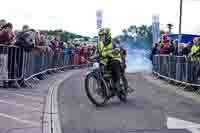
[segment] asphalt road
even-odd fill
[[[151,82],[148,81],[145,74],[128,75],[129,83],[132,87],[136,88],[136,92],[130,95],[127,103],[122,103],[116,98],[112,99],[106,107],[102,108],[97,108],[92,105],[85,94],[84,88],[84,84],[83,80],[85,71],[83,70],[78,73],[76,73],[62,84],[61,85],[58,94],[59,111],[61,120],[61,124],[63,133],[192,133],[190,132],[195,131],[194,133],[200,132],[199,128],[200,126],[195,127],[192,125],[191,130],[185,129],[189,124],[200,124],[200,103],[190,98],[185,97]],[[177,121],[177,119],[185,120],[183,121]],[[190,123],[186,123],[183,123],[190,120]]]

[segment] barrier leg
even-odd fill
[[[13,88],[11,87],[16,88],[21,88],[21,87],[18,83],[16,79],[17,77],[17,57],[18,53],[17,52],[17,48],[13,47],[9,47],[8,52],[8,58],[9,74],[8,76],[10,80],[9,83],[8,81],[9,87]]]
[[[18,84],[22,87],[27,87],[27,85],[24,81],[24,72],[23,74],[24,68],[24,64],[25,58],[24,51],[21,47],[20,49],[18,49],[17,53],[17,57],[18,69],[17,67],[18,71],[18,77],[22,79],[18,80]]]

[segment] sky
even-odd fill
[[[78,33],[83,35],[92,36],[97,35],[96,24],[96,10],[100,9],[103,10],[103,26],[111,28],[114,36],[120,34],[123,28],[127,28],[131,25],[139,25],[143,24],[150,25],[152,22],[152,15],[157,13],[160,17],[161,28],[166,30],[166,24],[171,22],[174,26],[173,32],[178,33],[179,13],[179,0],[4,0],[6,1],[1,0],[1,5],[0,12],[0,19],[5,19],[8,21],[13,23],[15,29],[21,29],[22,25],[26,24],[35,29],[63,29],[72,32]],[[195,34],[200,33],[200,19],[199,15],[197,15],[200,11],[200,0],[183,0],[183,17],[182,32],[185,33]]]

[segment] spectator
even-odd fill
[[[8,69],[7,60],[8,62],[7,50],[4,49],[4,46],[0,46],[0,63],[1,67],[0,65],[1,73],[1,79],[8,79]],[[9,36],[7,32],[5,31],[6,30],[1,28],[6,24],[6,21],[4,20],[0,20],[0,40],[1,40],[0,44],[3,44],[9,42],[10,40],[8,36]],[[5,81],[3,84],[4,88],[6,84],[6,83]]]
[[[171,48],[170,52],[171,50],[172,54],[173,55],[178,55],[178,40],[173,40]]]
[[[63,54],[65,47],[65,42],[61,41],[59,41],[60,52],[62,52]]]
[[[181,43],[179,44],[178,45],[178,56],[183,56],[183,53],[184,45],[185,44]]]
[[[89,50],[86,44],[84,43],[82,47],[80,49],[80,54],[79,52],[80,59],[78,59],[82,62],[79,62],[85,64],[87,59],[88,59],[89,55]]]
[[[45,52],[52,52],[52,50],[50,46],[49,45],[49,40],[47,39],[47,35],[44,34],[46,33],[41,33],[41,37],[40,35],[41,39],[41,44],[42,42],[43,46],[45,46]]]
[[[31,52],[33,49],[35,45],[35,30],[31,29],[25,29],[27,30],[22,30],[22,32],[19,32],[16,37],[16,41],[15,45],[19,46],[21,48],[16,50],[16,54],[17,56],[16,61],[18,72],[18,77],[19,77],[22,79],[18,80],[18,85],[19,83],[22,87],[26,87],[26,85],[24,81],[24,77],[23,77],[24,75],[22,70],[23,66],[23,64],[24,56],[25,52]],[[13,60],[15,60],[14,58]]]
[[[93,54],[93,46],[91,44],[89,47],[89,56],[92,56]]]
[[[94,55],[96,51],[96,47],[97,46],[93,45],[92,50],[92,55]]]
[[[42,33],[39,32],[41,31],[38,31],[35,33],[36,37],[35,35],[35,40],[36,44],[34,52],[35,52],[35,59],[36,57],[35,64],[35,72],[33,73],[38,73],[42,71],[43,69],[41,65],[43,60],[41,57],[43,56],[45,51],[46,51],[45,42],[46,44],[45,37]],[[36,77],[40,80],[46,79],[45,78],[43,74],[42,74],[38,74]]]
[[[170,40],[166,37],[168,36],[163,36],[161,43],[160,50],[160,54],[162,54],[169,55],[170,53]]]
[[[70,51],[69,44],[64,42],[63,44],[64,48],[64,52],[63,50],[64,56],[64,62],[65,64],[69,64],[70,55]]]
[[[41,52],[45,52],[50,50],[50,48],[47,43],[47,39],[45,34],[41,32],[37,31],[39,32],[36,32],[36,40],[35,38],[36,42],[36,48]]]
[[[6,24],[5,25],[1,27],[0,32],[0,44],[9,44],[13,41],[15,36],[14,37],[13,26],[11,23],[8,23]]]
[[[59,62],[58,63],[59,59],[59,53],[62,51],[60,45],[60,38],[58,34],[57,33],[54,37],[54,38],[51,42],[50,48],[51,47],[54,53],[53,60],[53,66],[56,67],[57,66]]]
[[[28,31],[30,29],[28,25],[24,25],[22,28],[23,33],[24,31]]]
[[[54,38],[51,42],[51,47],[54,52],[57,53],[61,52],[60,39],[61,38],[57,35],[56,34]]]
[[[4,61],[6,61],[2,63],[5,65],[3,66],[8,68],[8,79],[13,79],[9,81],[9,82],[4,82],[4,87],[7,87],[6,84],[8,83],[8,88],[9,87],[14,87],[19,88],[19,84],[13,80],[19,77],[18,76],[19,73],[16,72],[18,72],[15,68],[19,67],[18,66],[17,64],[20,57],[19,57],[17,49],[14,47],[10,47],[5,50],[5,46],[2,46],[0,49],[1,53],[6,55],[4,57]],[[13,30],[13,25],[10,23],[6,23],[1,27],[0,34],[0,43],[3,44],[9,45],[14,43],[15,37]],[[8,63],[7,64],[7,65],[4,64]],[[4,69],[5,71],[7,70],[5,69]]]
[[[72,44],[69,44],[68,53],[69,51],[69,63],[71,66],[73,62],[73,58],[74,48]]]
[[[186,56],[190,53],[191,49],[190,51],[190,45],[188,44],[184,44],[182,51],[182,55]]]
[[[173,53],[175,49],[174,40],[170,40],[170,55],[173,55]]]
[[[154,47],[152,48],[152,52],[150,58],[152,62],[153,60],[153,56],[157,54],[159,54],[158,43],[155,43]]]
[[[193,72],[193,83],[198,83],[198,78],[200,74],[200,63],[199,65],[200,57],[200,38],[196,38],[198,37],[194,38],[193,43],[194,43],[192,47],[191,51],[189,55],[189,58],[190,56],[193,63],[193,70],[192,68]],[[198,89],[198,87],[195,87],[195,89]]]
[[[46,42],[47,50],[48,52],[53,53],[53,51],[51,47],[51,37],[50,37],[46,35]]]
[[[2,19],[1,21],[0,19],[0,29],[6,24],[6,20]]]

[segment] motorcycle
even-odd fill
[[[86,94],[89,99],[94,105],[99,106],[103,106],[112,98],[116,96],[121,100],[119,101],[125,102],[127,101],[127,97],[128,93],[130,93],[134,91],[133,89],[128,89],[128,82],[126,78],[125,77],[124,72],[121,72],[120,81],[120,86],[118,90],[114,88],[114,84],[112,79],[111,72],[109,72],[104,65],[100,63],[99,58],[97,55],[94,59],[95,61],[92,66],[91,70],[87,72],[85,79],[85,88]],[[91,90],[93,90],[95,94],[96,93],[99,98],[98,98],[93,95]],[[92,86],[89,85],[93,84],[92,85]]]

